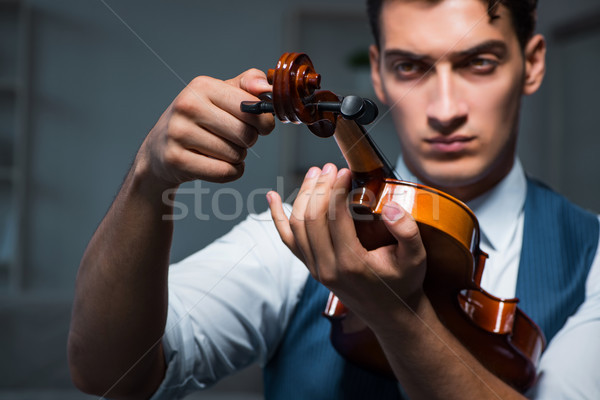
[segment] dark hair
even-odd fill
[[[531,37],[535,28],[537,0],[488,0],[488,14],[491,20],[498,18],[497,12],[497,7],[501,4],[505,6],[509,11],[511,15],[511,21],[522,49],[524,48],[527,42]],[[380,17],[382,5],[385,0],[367,0],[367,12],[369,21],[376,45],[380,47]],[[444,0],[422,0],[432,3],[436,3]]]

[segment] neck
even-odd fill
[[[464,202],[470,201],[480,196],[489,191],[493,188],[509,174],[513,166],[515,160],[514,155],[509,159],[503,161],[502,164],[493,166],[489,172],[475,181],[464,185],[448,186],[439,185],[427,181],[429,180],[419,178],[424,184],[434,187]]]

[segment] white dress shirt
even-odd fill
[[[490,191],[467,203],[470,209],[476,214],[480,227],[480,248],[490,256],[486,261],[481,283],[481,287],[498,298],[511,298],[515,297],[518,272],[522,242],[524,218],[524,207],[526,195],[527,185],[523,169],[518,159],[508,175]],[[420,183],[399,158],[396,167],[397,174],[404,180]]]
[[[166,329],[163,341],[168,368],[165,379],[152,399],[174,399],[211,385],[221,378],[255,362],[265,365],[277,347],[299,299],[308,275],[307,269],[282,243],[275,229],[269,212],[251,215],[230,232],[207,247],[171,267],[169,274],[169,305]],[[586,283],[585,301],[553,339],[542,356],[539,366],[540,377],[538,383],[529,393],[529,397],[537,399],[600,399],[600,259],[597,252]],[[489,192],[469,203],[479,221],[482,234],[480,246],[490,256],[486,263],[481,286],[498,297],[511,298],[515,295],[523,232],[526,180],[521,164],[517,161],[508,176]],[[405,181],[414,179],[400,161],[397,170]]]

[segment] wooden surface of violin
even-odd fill
[[[517,306],[518,299],[499,299],[479,287],[487,255],[479,249],[480,232],[477,218],[464,203],[436,189],[395,179],[392,167],[386,162],[361,126],[373,120],[377,113],[373,102],[353,96],[341,98],[329,91],[317,91],[321,80],[307,55],[299,53],[285,53],[280,59],[275,69],[268,72],[268,78],[273,87],[272,99],[257,103],[242,103],[242,110],[249,112],[274,112],[278,119],[287,122],[306,124],[312,132],[321,137],[334,136],[353,174],[353,184],[349,200],[359,238],[365,248],[371,249],[394,243],[394,239],[385,227],[380,218],[383,206],[391,200],[399,204],[417,221],[427,255],[427,271],[424,283],[424,290],[434,308],[439,319],[484,366],[497,376],[520,391],[524,391],[534,382],[537,362],[545,344],[542,332]],[[331,338],[333,345],[344,357],[364,367],[393,377],[393,373],[375,336],[365,324],[348,309],[332,292],[324,313],[332,322]]]

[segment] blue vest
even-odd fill
[[[541,327],[548,343],[568,318],[584,300],[586,278],[597,249],[599,234],[598,220],[596,216],[579,208],[538,182],[528,180],[522,248],[516,292],[520,308]],[[369,372],[346,361],[334,350],[329,340],[330,323],[322,314],[330,291],[309,276],[299,304],[277,351],[264,369],[265,396],[266,400],[315,400],[404,399],[396,382]]]

